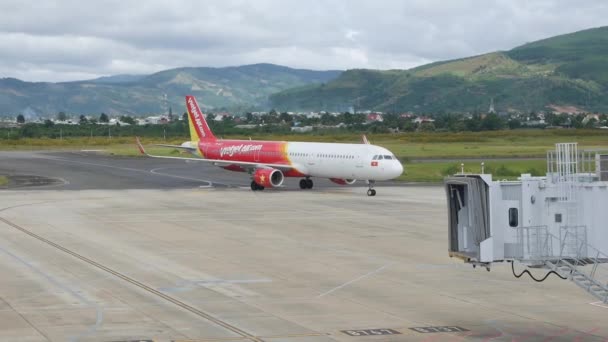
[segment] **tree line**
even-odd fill
[[[409,132],[421,131],[426,132],[436,131],[440,132],[491,131],[523,128],[530,120],[538,122],[538,115],[531,113],[523,118],[506,118],[493,114],[484,115],[476,114],[469,118],[454,114],[443,114],[435,116],[434,121],[415,123],[412,118],[394,114],[383,114],[383,121],[367,122],[367,116],[363,114],[342,113],[335,115],[324,113],[316,117],[308,117],[304,115],[292,115],[285,112],[281,113],[273,110],[260,116],[250,113],[238,118],[227,116],[217,122],[211,113],[207,122],[216,135],[281,134],[290,134],[293,126],[312,126],[317,128],[312,133],[350,132],[385,133],[398,131]],[[98,118],[92,119],[81,115],[78,120],[78,124],[63,124],[45,120],[42,124],[26,123],[24,118],[18,117],[18,122],[22,124],[17,128],[0,128],[0,139],[84,137],[131,137],[135,135],[145,137],[187,137],[189,133],[186,112],[182,115],[181,119],[162,124],[137,125],[134,118],[127,116],[118,117],[120,121],[129,125],[109,124],[109,117],[103,113]],[[545,123],[536,125],[535,129],[550,126],[578,128],[590,128],[603,124],[608,124],[606,115],[600,115],[599,120],[591,119],[585,122],[585,115],[562,115],[546,114]],[[60,123],[68,119],[65,114],[59,113],[57,118]],[[253,127],[243,128],[238,125],[248,125]]]

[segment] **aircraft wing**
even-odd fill
[[[282,171],[286,171],[294,169],[294,167],[290,165],[280,164],[273,164],[253,162],[235,161],[221,160],[200,158],[186,157],[182,157],[164,156],[148,154],[145,150],[139,139],[136,136],[136,142],[140,152],[145,155],[149,157],[167,159],[172,159],[193,161],[210,163],[217,166],[223,166],[236,165],[240,166],[244,168],[249,168],[253,169],[258,168],[274,168],[278,169]],[[160,146],[180,148],[185,148],[185,147],[173,145],[156,145]]]
[[[191,152],[193,152],[197,150],[196,147],[192,147],[179,145],[161,144],[154,144],[153,146],[165,147],[172,148],[180,149],[185,150]]]

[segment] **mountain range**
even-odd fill
[[[411,111],[417,113],[466,112],[485,112],[493,101],[496,111],[536,111],[548,108],[559,111],[608,111],[608,27],[601,27],[531,42],[507,51],[499,51],[471,57],[433,63],[406,70],[379,70],[363,69],[320,71],[296,69],[270,64],[258,64],[234,67],[214,68],[201,67],[171,69],[148,75],[118,75],[83,81],[52,83],[25,82],[11,78],[0,79],[0,115],[23,113],[30,116],[41,115],[51,116],[60,111],[81,114],[137,114],[166,113],[170,108],[176,113],[182,113],[184,94],[194,94],[205,109],[222,107],[235,109],[320,110],[342,111],[354,108],[387,111]]]
[[[407,70],[390,70],[386,71],[358,69],[345,71],[337,78],[322,85],[310,85],[283,91],[270,97],[271,105],[277,108],[304,109],[345,110],[349,108],[391,111],[409,111],[421,113],[488,111],[492,101],[497,111],[535,111],[547,108],[575,110],[608,111],[608,27],[601,27],[550,38],[526,44],[507,51],[500,51],[467,58],[433,63]]]
[[[83,81],[54,83],[42,82],[26,82],[11,78],[0,79],[0,115],[22,113],[31,116],[53,116],[59,111],[81,114],[136,114],[167,113],[170,107],[174,113],[184,112],[184,96],[190,94],[197,96],[202,107],[207,108],[267,107],[268,95],[287,89],[307,84],[327,82],[339,75],[342,71],[319,71],[296,69],[270,64],[255,64],[243,66],[218,68],[199,67],[170,69],[149,75],[118,75]]]

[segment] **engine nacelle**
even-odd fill
[[[259,185],[266,187],[276,187],[281,186],[284,180],[284,176],[282,172],[278,169],[266,168],[258,169],[254,172],[253,176],[253,180]]]
[[[330,180],[334,183],[341,185],[351,185],[355,183],[356,181],[356,179],[346,179],[330,178]]]

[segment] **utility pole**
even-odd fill
[[[60,130],[60,140],[63,140],[62,129],[61,127]]]
[[[111,126],[108,126],[108,138],[111,139]]]
[[[166,128],[163,128],[163,137],[166,142]]]

